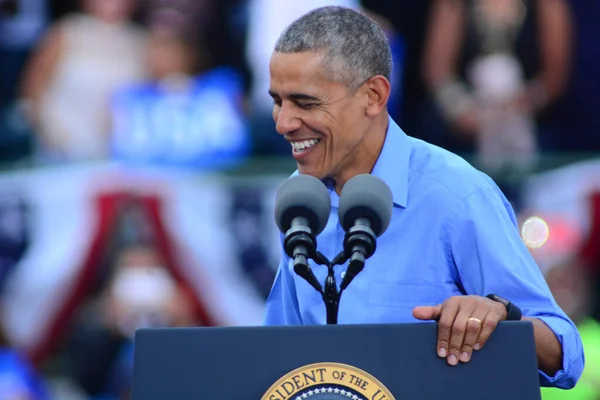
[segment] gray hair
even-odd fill
[[[295,53],[312,51],[319,52],[324,56],[324,67],[334,74],[334,79],[346,85],[352,90],[357,90],[365,81],[374,76],[381,75],[390,81],[392,69],[392,58],[390,46],[382,29],[371,19],[362,13],[348,8],[336,6],[327,6],[313,10],[299,18],[286,28],[275,45],[275,51],[282,53]]]

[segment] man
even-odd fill
[[[473,351],[481,348],[497,325],[508,317],[507,306],[485,296],[495,294],[509,300],[521,309],[525,319],[533,322],[541,385],[572,388],[583,370],[584,359],[581,341],[575,326],[555,302],[539,270],[519,236],[513,209],[493,181],[454,154],[406,135],[387,114],[386,104],[390,93],[391,55],[384,34],[375,23],[361,13],[341,7],[324,7],[308,13],[290,25],[277,42],[270,64],[271,83],[269,92],[274,101],[273,114],[277,131],[290,142],[299,173],[312,175],[326,181],[331,191],[332,209],[329,224],[318,239],[319,250],[331,260],[342,248],[344,233],[337,219],[338,196],[344,183],[357,174],[370,173],[384,180],[393,192],[394,207],[390,227],[378,240],[378,249],[341,297],[339,323],[439,321],[437,352],[451,365],[469,361]],[[290,259],[284,256],[267,303],[265,323],[270,325],[321,324],[325,322],[325,309],[320,296],[308,283],[294,274]],[[316,277],[323,283],[327,269],[313,264]],[[338,283],[346,266],[336,268]]]

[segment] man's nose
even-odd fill
[[[274,117],[276,124],[276,129],[279,134],[283,135],[287,133],[292,132],[297,130],[301,127],[302,123],[294,111],[294,106],[287,104],[283,104],[278,110],[274,111]]]

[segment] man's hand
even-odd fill
[[[438,333],[437,352],[440,357],[445,358],[450,365],[455,365],[459,362],[469,362],[473,350],[478,350],[482,348],[496,327],[499,322],[507,318],[506,307],[502,304],[481,296],[456,296],[448,299],[442,304],[434,306],[421,306],[413,308],[413,317],[422,320],[438,320]]]

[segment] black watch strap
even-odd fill
[[[518,307],[509,301],[495,294],[488,294],[486,297],[494,301],[501,303],[506,307],[507,311],[507,320],[514,321],[521,320],[522,316],[522,313],[519,307]]]

